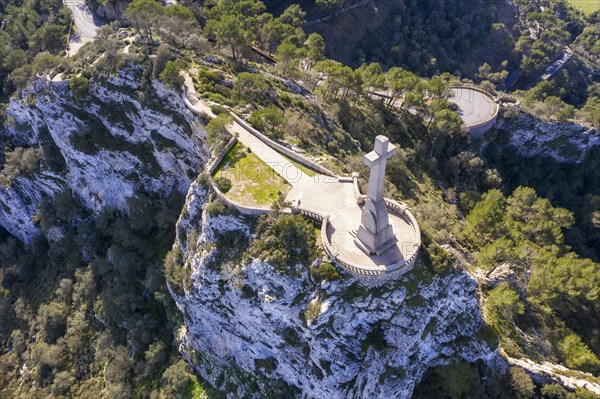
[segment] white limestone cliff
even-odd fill
[[[564,122],[548,122],[522,114],[516,117],[498,120],[497,128],[510,134],[507,144],[514,146],[521,155],[525,157],[545,156],[550,157],[561,163],[580,163],[594,146],[600,146],[600,134],[597,130],[574,123]]]
[[[313,281],[306,270],[297,267],[294,273],[281,274],[261,260],[252,260],[230,270],[218,270],[211,261],[218,251],[229,251],[220,245],[216,237],[226,231],[237,230],[249,236],[248,221],[236,215],[209,215],[202,210],[210,195],[202,184],[196,183],[191,186],[185,207],[178,224],[176,246],[180,247],[186,267],[191,268],[193,288],[180,295],[171,290],[186,321],[178,333],[180,348],[203,377],[230,397],[255,397],[276,392],[283,397],[326,398],[408,398],[427,369],[460,358],[470,361],[481,359],[492,363],[498,361],[497,353],[479,338],[481,319],[475,279],[462,272],[441,277],[419,276],[418,267],[401,281],[375,289],[363,288],[351,276],[344,274],[340,280],[320,284]],[[316,307],[318,316],[307,324],[304,315],[310,302]],[[189,233],[192,229],[198,231],[197,242],[191,242]]]
[[[203,145],[203,133],[195,120],[186,110],[179,95],[167,89],[159,82],[153,82],[151,91],[153,99],[140,100],[140,71],[132,67],[102,84],[90,84],[90,93],[84,101],[74,101],[66,82],[51,85],[48,91],[11,100],[3,126],[0,130],[0,142],[3,148],[9,146],[51,148],[61,167],[52,166],[42,159],[39,173],[32,176],[19,176],[7,186],[0,186],[0,225],[24,242],[29,242],[39,232],[32,219],[43,196],[52,196],[68,188],[95,214],[105,207],[126,208],[128,199],[137,193],[146,192],[167,196],[175,190],[185,193],[209,156]],[[157,105],[149,106],[152,100]]]

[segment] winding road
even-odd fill
[[[64,4],[72,11],[74,27],[71,31],[68,44],[68,52],[67,56],[71,56],[77,53],[82,46],[96,38],[97,30],[101,25],[101,24],[93,15],[83,0],[65,0]]]

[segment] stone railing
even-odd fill
[[[229,198],[219,190],[212,176],[223,159],[228,153],[237,143],[238,139],[234,136],[220,152],[210,161],[205,170],[205,173],[208,179],[209,183],[213,189],[217,197],[222,201],[238,210],[241,214],[255,216],[261,215],[269,212],[270,208],[255,207],[245,206],[237,203]]]
[[[363,281],[366,285],[375,286],[380,285],[409,271],[414,265],[417,259],[421,244],[420,237],[420,230],[416,220],[412,214],[408,211],[408,206],[389,199],[385,199],[387,207],[392,210],[397,212],[404,217],[408,219],[417,240],[414,244],[414,251],[407,253],[407,258],[388,266],[380,266],[377,268],[366,268],[360,265],[347,261],[340,257],[334,247],[329,241],[326,230],[329,222],[328,218],[324,218],[321,233],[321,238],[328,255],[332,261],[352,274]]]
[[[236,122],[246,130],[270,147],[295,161],[296,161],[322,174],[334,177],[339,177],[333,171],[307,158],[269,138],[251,126],[246,120],[230,110],[230,114]]]
[[[196,115],[201,116],[206,113],[196,110],[190,99],[188,96],[186,89],[184,85],[182,96],[182,100],[184,101],[184,104],[189,111]],[[210,116],[212,115],[207,115]]]
[[[321,239],[326,251],[331,261],[343,268],[355,276],[380,276],[386,273],[385,267],[382,267],[381,270],[376,270],[372,269],[368,270],[358,265],[348,261],[346,261],[339,257],[337,252],[329,240],[327,234],[327,230],[329,223],[329,217],[322,218]]]
[[[400,215],[404,215],[405,211],[408,209],[408,205],[404,204],[401,204],[393,200],[386,198],[385,199],[386,205],[389,209],[397,211]]]
[[[361,193],[361,191],[359,183],[359,175],[357,172],[353,172],[352,175],[353,191],[355,198],[356,201],[358,205],[363,205],[366,201],[366,196]]]
[[[307,158],[277,142],[271,139],[253,127],[242,117],[233,111],[230,107],[224,106],[228,111],[234,121],[264,143],[278,152],[286,156],[319,173],[333,177],[340,178],[337,174],[324,166],[312,160]],[[193,113],[200,116],[202,112],[195,109],[192,100],[201,101],[196,98],[190,98],[186,87],[184,84],[183,89],[182,98],[186,107]],[[216,103],[210,103],[216,105]]]
[[[238,141],[237,137],[233,136],[230,140],[226,145],[208,165],[207,164],[206,170],[208,174],[212,176],[215,171],[223,159],[232,148],[236,145]]]
[[[226,196],[221,192],[215,184],[212,176],[208,175],[209,181],[215,193],[220,200],[238,210],[241,214],[245,215],[254,216],[259,216],[270,212],[270,208],[266,208],[245,206],[237,203]]]
[[[330,218],[327,216],[321,215],[320,213],[300,208],[296,207],[292,208],[291,209],[291,213],[296,214],[302,214],[300,215],[306,216],[319,222],[321,222],[324,220]]]
[[[320,235],[321,236],[321,240],[331,261],[355,275],[362,276],[380,276],[386,273],[386,268],[382,266],[380,270],[368,270],[356,264],[344,260],[339,257],[336,250],[330,242],[327,234],[327,230],[329,223],[329,216],[325,216],[313,211],[300,208],[292,208],[291,212],[295,214],[300,214],[311,218],[322,223]]]

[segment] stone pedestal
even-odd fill
[[[387,208],[384,200],[376,202],[368,199],[363,209],[362,222],[356,234],[357,244],[366,254],[380,254],[395,244],[397,240],[393,232],[392,227],[389,222]]]

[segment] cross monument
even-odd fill
[[[380,255],[397,242],[396,238],[392,230],[392,226],[389,222],[387,207],[383,195],[384,179],[387,159],[394,155],[397,151],[397,147],[389,143],[389,139],[382,135],[378,135],[375,140],[374,150],[365,156],[364,163],[371,168],[370,173],[366,202],[363,208],[361,224],[356,234],[356,244],[365,252],[370,255]]]

